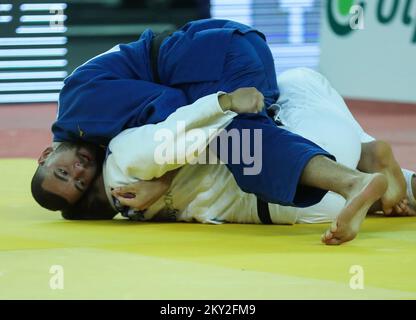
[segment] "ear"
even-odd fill
[[[51,153],[52,153],[54,149],[51,147],[46,148],[44,151],[43,151],[38,159],[38,163],[39,165],[43,165],[46,160]]]

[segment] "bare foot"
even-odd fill
[[[406,181],[399,165],[394,157],[391,147],[388,143],[381,141],[374,141],[374,142],[363,144],[362,154],[358,168],[362,171],[370,173],[376,173],[376,172],[384,174],[387,179],[388,185],[386,193],[381,198],[382,208],[383,212],[387,215],[394,213],[400,214],[402,210],[400,203],[406,196]]]
[[[382,174],[376,173],[374,174],[363,174],[362,178],[359,178],[352,186],[348,196],[346,205],[331,226],[329,230],[324,233],[321,238],[322,242],[328,245],[338,245],[351,240],[355,238],[358,233],[362,223],[366,216],[368,211],[373,204],[385,194],[387,187],[387,178]]]

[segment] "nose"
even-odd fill
[[[73,167],[74,169],[74,176],[75,178],[79,178],[84,172],[85,171],[85,167],[79,162],[75,162]]]

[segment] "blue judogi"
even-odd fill
[[[231,92],[238,88],[253,86],[264,94],[266,107],[275,102],[279,95],[272,55],[267,45],[263,34],[247,26],[232,21],[208,19],[188,23],[165,40],[161,46],[158,58],[158,66],[160,83],[155,83],[150,62],[150,46],[154,33],[147,29],[136,42],[119,46],[119,50],[115,50],[97,57],[76,69],[65,81],[65,85],[60,94],[58,117],[52,128],[55,141],[86,141],[96,144],[107,145],[109,141],[124,129],[162,121],[179,107],[189,104],[201,97],[221,90]],[[264,201],[286,205],[309,206],[319,202],[325,194],[325,191],[309,188],[298,188],[299,178],[305,166],[312,157],[319,155],[331,156],[318,146],[303,138],[277,127],[271,118],[264,112],[257,114],[243,114],[236,117],[227,129],[251,129],[261,129],[263,137],[262,145],[262,170],[259,175],[249,176],[243,174],[244,164],[227,164],[242,190],[255,194]]]

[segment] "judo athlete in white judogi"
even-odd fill
[[[262,223],[257,210],[257,200],[255,195],[243,192],[238,186],[224,164],[178,164],[177,157],[187,159],[187,163],[196,161],[195,151],[204,149],[218,132],[211,129],[224,129],[236,114],[230,111],[223,111],[218,103],[218,93],[200,99],[193,104],[180,108],[163,122],[126,130],[113,139],[109,146],[109,153],[103,166],[104,183],[108,199],[115,209],[131,219],[143,221],[151,220],[192,221],[217,224],[225,222],[238,223]],[[284,128],[309,139],[336,157],[338,162],[350,168],[356,169],[362,161],[362,145],[374,143],[374,138],[366,134],[350,113],[343,100],[322,75],[309,69],[294,69],[281,74],[278,82],[281,89],[281,95],[275,106],[277,120],[281,122]],[[329,192],[319,204],[305,208],[297,208],[268,203],[271,221],[275,224],[322,223],[334,221],[345,205],[346,200],[340,195]],[[149,180],[181,167],[167,193],[145,210],[141,211],[124,205],[134,203],[134,199],[123,198],[120,192],[132,189],[116,190],[111,189],[135,183],[140,179]],[[156,164],[155,157],[162,143],[161,130],[167,130],[175,134],[173,144],[185,146],[183,154],[172,153],[164,163]],[[408,197],[411,205],[415,206],[415,201],[411,186],[412,172],[404,170],[408,184]],[[196,130],[204,132],[205,139],[188,139],[186,135]],[[387,177],[391,185],[387,192],[394,192],[400,178],[396,179]],[[406,201],[396,208],[400,212],[411,212]],[[181,131],[177,132],[180,120],[184,123]]]

